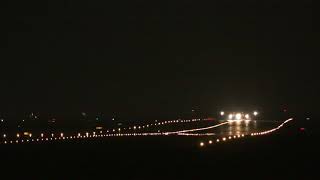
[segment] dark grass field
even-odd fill
[[[30,144],[1,146],[1,179],[85,179],[204,179],[215,179],[219,178],[228,179],[319,179],[318,169],[319,155],[319,147],[317,149],[318,135],[307,128],[305,131],[299,131],[301,124],[297,123],[287,126],[271,136],[247,137],[202,147],[198,146],[200,141],[208,141],[204,138],[184,137],[139,137],[109,138],[93,140],[85,140],[40,144]]]

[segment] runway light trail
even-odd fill
[[[293,120],[293,118],[291,118],[285,121],[275,128],[265,131],[263,131],[255,133],[252,133],[249,135],[254,136],[259,136],[269,134],[278,130],[281,128],[287,123]],[[222,141],[227,141],[233,139],[246,137],[245,136],[244,134],[240,134],[242,135],[237,135],[225,137],[222,138]],[[216,143],[219,143],[220,141],[220,139],[215,139]],[[210,140],[209,139],[208,144],[212,144],[213,140]],[[200,143],[200,146],[204,146],[206,145],[202,142],[200,142],[204,144],[201,145]]]
[[[160,132],[159,129],[157,133],[151,132],[137,132],[135,131],[131,133],[123,133],[122,134],[123,130],[129,129],[128,130],[132,129],[132,130],[148,128],[153,127],[157,127],[168,124],[185,123],[202,121],[199,119],[183,120],[179,119],[179,120],[166,121],[162,122],[157,122],[149,124],[141,125],[135,125],[131,127],[128,127],[112,129],[106,130],[104,134],[100,127],[99,129],[101,130],[99,136],[95,131],[89,132],[85,132],[85,136],[80,133],[81,132],[75,133],[78,135],[65,135],[62,131],[60,134],[48,133],[48,135],[42,132],[40,135],[41,138],[32,138],[34,135],[28,132],[24,132],[29,134],[29,139],[25,140],[22,139],[27,137],[27,135],[23,136],[21,136],[18,132],[16,135],[16,140],[14,141],[9,141],[6,140],[2,142],[0,140],[0,144],[5,144],[9,143],[12,144],[13,142],[17,143],[30,142],[56,141],[57,141],[77,139],[87,139],[107,137],[113,137],[144,136],[167,136],[166,132]],[[181,132],[181,133],[178,132],[174,134],[180,136],[211,136],[216,135],[213,133],[185,133]],[[7,134],[3,134],[3,139],[7,138]],[[17,139],[21,137],[22,140]],[[189,132],[189,130],[188,130],[184,132]],[[114,133],[109,133],[109,132],[113,132]],[[193,131],[192,129],[190,132]]]
[[[89,132],[76,133],[73,135],[66,135],[62,132],[58,134],[50,133],[46,134],[44,133],[40,133],[40,138],[37,138],[37,136],[31,133],[25,136],[20,135],[20,133],[16,133],[15,140],[11,140],[7,133],[2,135],[3,140],[0,144],[15,144],[36,142],[57,141],[67,141],[79,139],[92,139],[108,137],[122,137],[153,136],[167,136],[171,135],[180,136],[213,136],[217,134],[213,133],[190,133],[193,132],[202,131],[219,127],[231,123],[229,122],[224,122],[222,123],[211,126],[200,128],[189,129],[177,131],[167,132],[135,132],[127,133],[119,128],[117,132],[112,133],[108,130],[103,132],[97,133],[95,131]],[[219,139],[211,139],[206,141],[202,141],[199,146],[205,146],[206,143],[211,144],[219,143],[227,141],[234,139],[241,138],[245,137],[245,134],[239,134],[235,135],[231,135],[226,137],[222,137]],[[265,131],[253,133],[249,134],[252,136],[265,135],[271,133],[280,129],[287,123],[293,120],[292,118],[285,121],[281,124],[275,128]],[[159,122],[152,124],[145,125],[141,125],[140,128],[144,128],[154,126],[171,123],[183,122],[195,122],[191,120],[182,120],[178,121],[176,120],[174,121],[166,121],[161,123]],[[140,126],[133,126],[132,129],[133,129]]]
[[[167,132],[165,133],[166,135],[173,134],[177,134],[181,133],[192,132],[206,130],[215,128],[229,123],[230,122],[223,122],[225,123],[221,123],[216,125],[203,128],[199,128],[186,130],[176,131],[171,132]]]
[[[176,135],[183,136],[213,136],[217,134],[213,133],[179,133]],[[164,133],[164,135],[170,135],[165,133]]]
[[[285,121],[277,127],[269,130],[255,133],[251,133],[251,136],[256,136],[269,134],[280,129],[282,127],[287,123],[293,120],[292,118],[290,119],[289,119]]]

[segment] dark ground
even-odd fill
[[[320,175],[316,172],[319,160],[317,144],[319,136],[313,131],[312,126],[297,122],[285,127],[278,132],[272,135],[256,137],[248,137],[210,146],[199,148],[199,142],[206,139],[200,138],[178,137],[153,137],[113,138],[101,139],[87,142],[83,141],[64,142],[43,144],[13,145],[1,146],[1,176],[6,177],[1,179],[15,179],[19,177],[26,179],[137,179],[214,179],[218,178],[229,179],[318,179]],[[306,131],[299,131],[299,127],[305,127]]]

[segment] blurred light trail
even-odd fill
[[[191,132],[200,131],[204,130],[211,129],[227,124],[229,124],[229,122],[225,122],[223,123],[222,123],[212,126],[201,128],[192,129],[177,131],[169,132],[165,132],[163,133],[167,135],[172,134]]]

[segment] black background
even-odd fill
[[[297,2],[287,1],[213,1],[206,3],[195,1],[100,1],[13,1],[3,2],[2,11],[4,19],[2,25],[5,32],[1,47],[0,78],[0,112],[14,114],[32,111],[51,115],[60,114],[65,115],[83,112],[98,112],[132,118],[174,117],[194,109],[202,113],[212,114],[225,108],[234,108],[259,109],[271,111],[280,111],[284,109],[295,112],[308,113],[317,111],[318,87],[315,62],[313,58],[315,47],[312,17],[312,1],[301,1]]]

